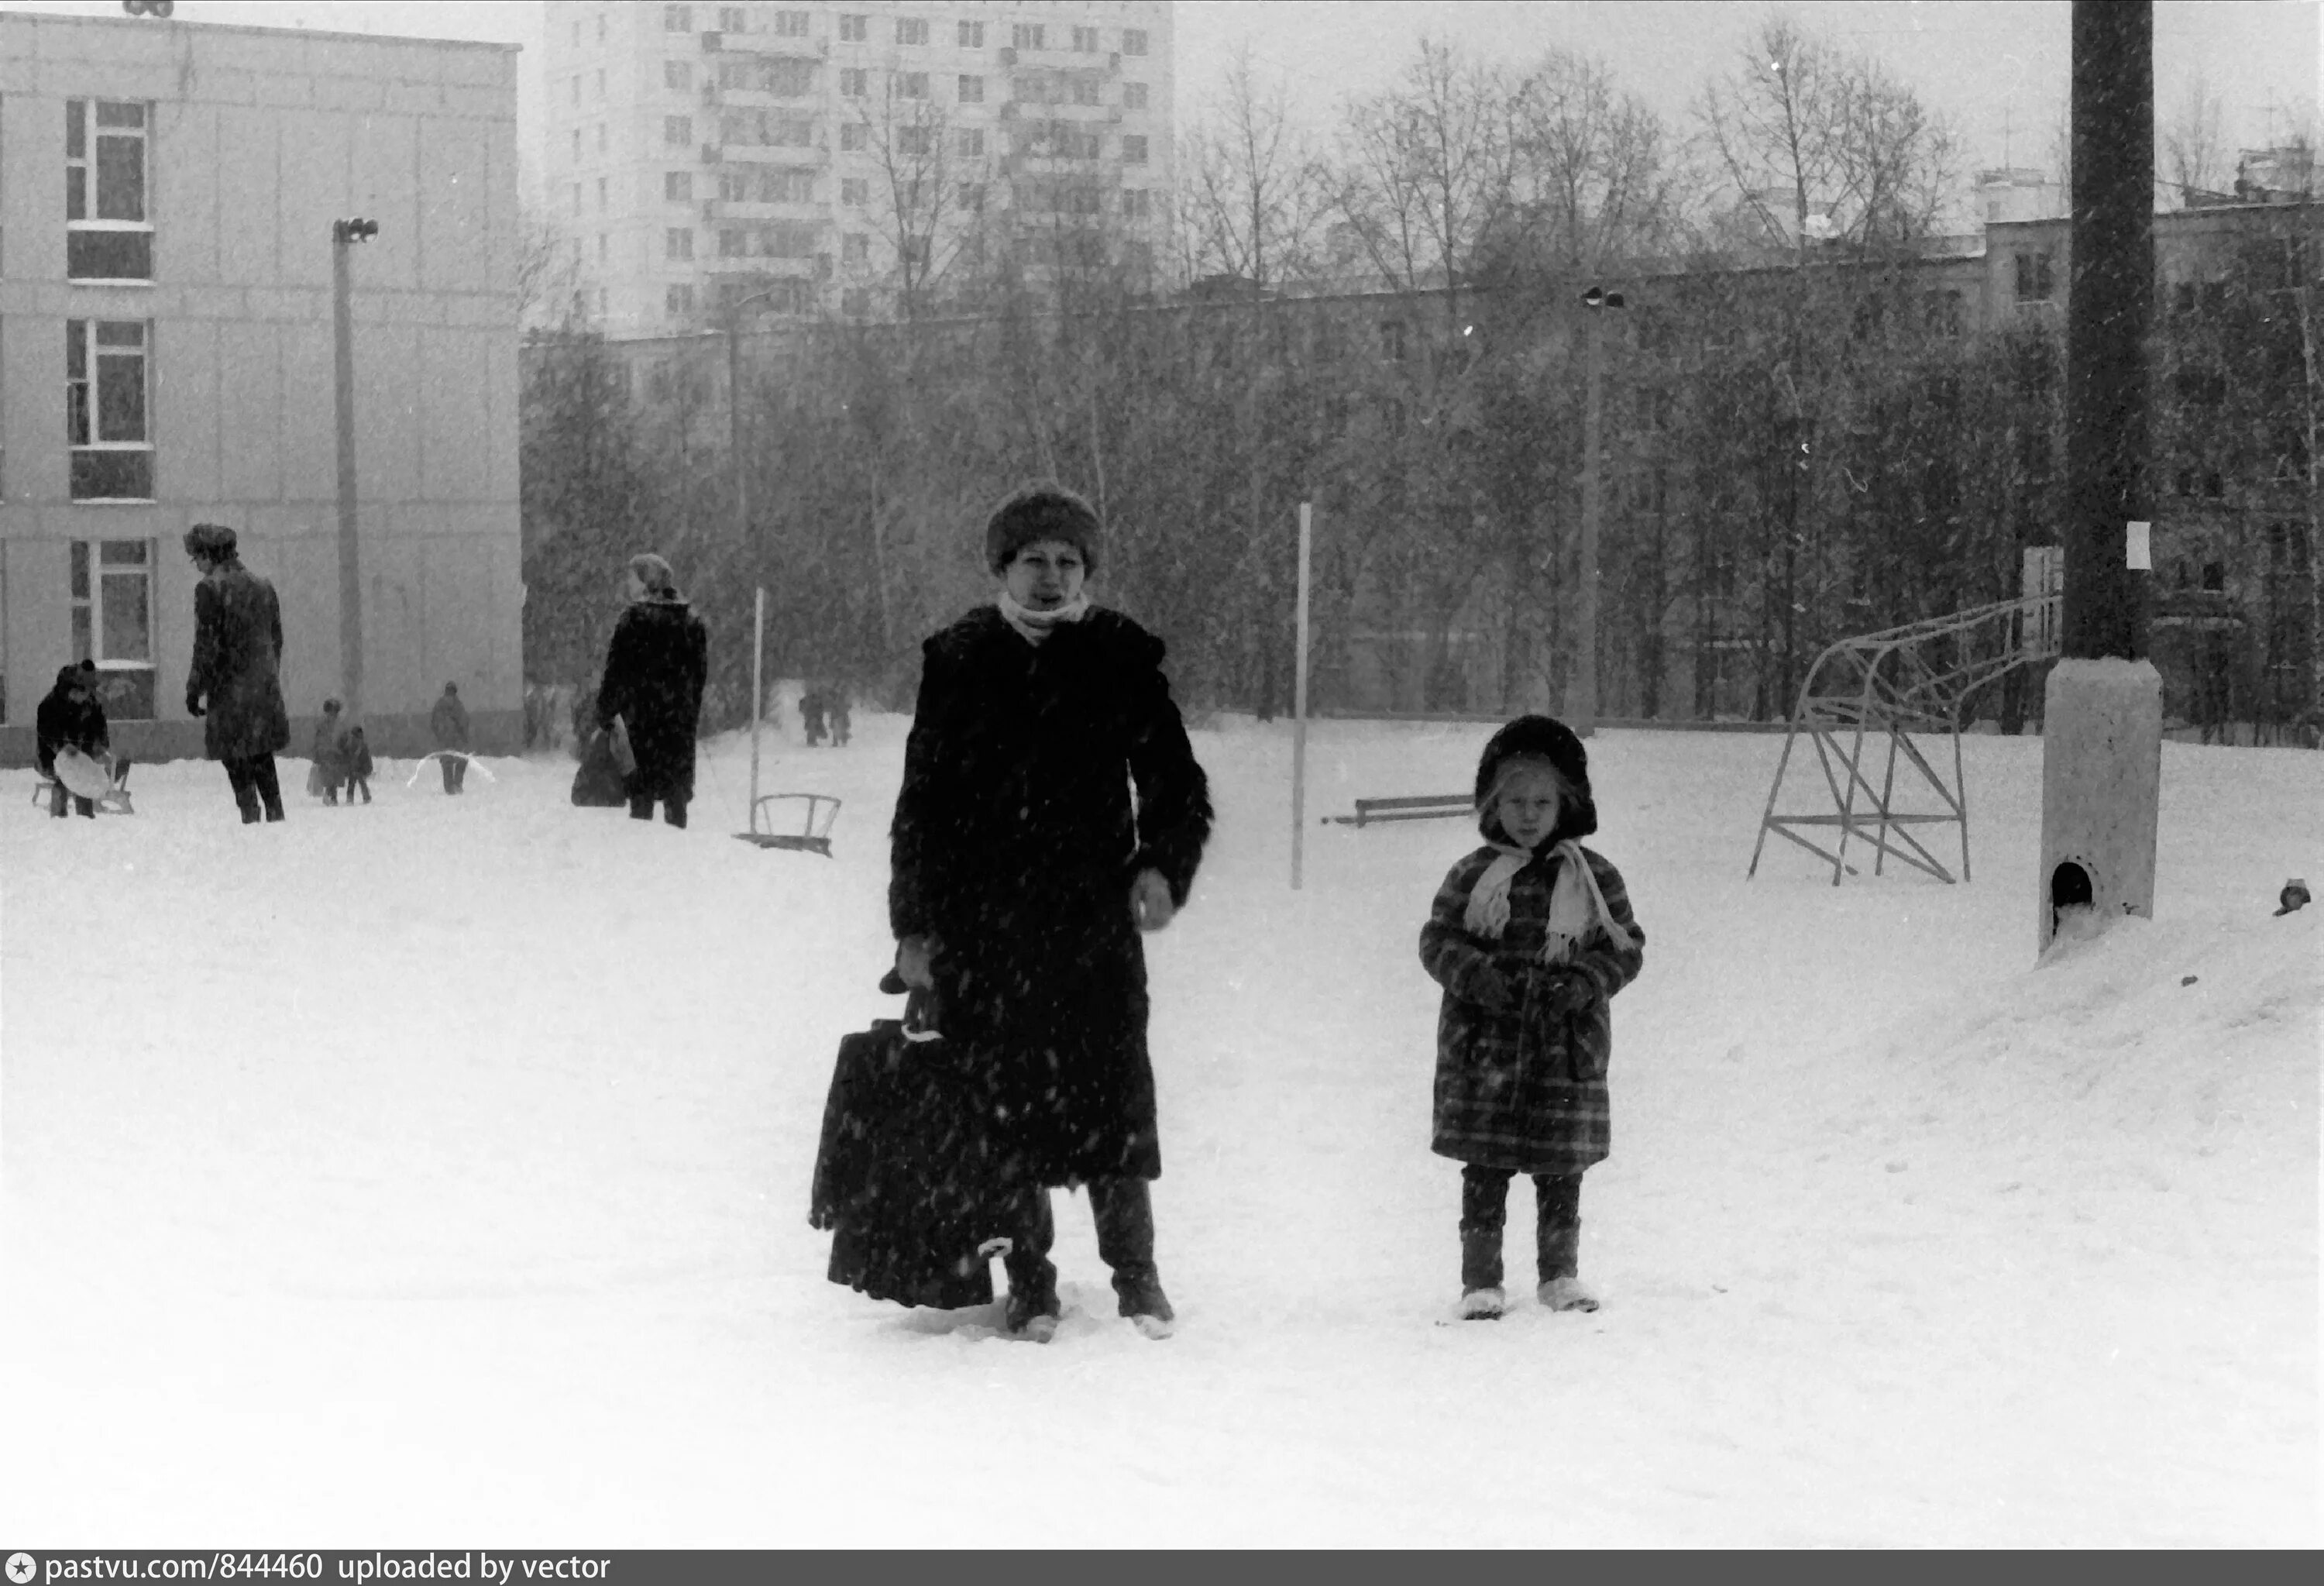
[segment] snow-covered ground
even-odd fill
[[[845,752],[775,745],[766,785],[842,795],[835,861],[737,844],[749,769],[741,740],[711,749],[691,832],[567,807],[568,761],[495,761],[457,801],[383,764],[371,807],[327,808],[295,795],[288,824],[244,830],[216,765],[141,767],[135,817],[54,823],[26,803],[30,772],[0,775],[0,1535],[52,1545],[2309,1545],[2319,1534],[2318,1091],[2324,907],[2271,917],[2287,875],[2324,885],[2324,754],[2165,746],[2157,913],[2040,967],[2033,962],[2041,744],[1972,739],[1975,882],[1829,875],[1787,844],[1744,875],[1779,739],[1610,731],[1592,745],[1604,851],[1623,868],[1648,937],[1645,974],[1616,1004],[1614,1157],[1587,1177],[1583,1262],[1603,1311],[1436,1326],[1457,1291],[1457,1167],[1426,1150],[1434,999],[1414,947],[1434,883],[1474,836],[1459,822],[1307,829],[1305,890],[1288,890],[1288,730],[1232,720],[1196,733],[1222,817],[1191,907],[1150,945],[1166,1174],[1154,1194],[1178,1336],[1150,1343],[1115,1317],[1083,1202],[1058,1198],[1066,1324],[1047,1349],[997,1336],[994,1314],[905,1312],[830,1285],[805,1208],[835,1042],[883,1013],[885,833],[904,723],[866,715]],[[1311,815],[1370,794],[1465,788],[1484,727],[1326,723],[1312,736]],[[1530,1277],[1528,1240],[1512,1231],[1512,1279]]]

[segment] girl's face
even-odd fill
[[[1512,843],[1528,849],[1536,848],[1556,828],[1562,807],[1562,791],[1557,777],[1546,769],[1517,770],[1505,782],[1497,805],[1500,825]]]
[[[1033,611],[1051,611],[1068,604],[1082,591],[1086,568],[1081,551],[1069,541],[1049,539],[1033,542],[1020,549],[1002,570],[1003,584],[1011,599],[1019,606]]]

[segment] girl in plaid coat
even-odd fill
[[[1435,1075],[1433,1150],[1462,1162],[1462,1317],[1496,1318],[1504,1309],[1502,1245],[1509,1180],[1522,1171],[1535,1179],[1539,1303],[1554,1310],[1595,1310],[1598,1301],[1578,1280],[1579,1192],[1582,1171],[1609,1154],[1610,998],[1640,973],[1644,940],[1618,870],[1578,841],[1598,826],[1582,745],[1569,729],[1551,718],[1530,715],[1507,724],[1488,744],[1478,770],[1474,801],[1485,844],[1452,866],[1439,889],[1419,943],[1423,966],[1443,988]]]

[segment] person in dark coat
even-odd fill
[[[819,745],[824,740],[825,733],[824,696],[818,689],[810,687],[801,696],[799,705],[806,746],[812,747]]]
[[[51,779],[51,813],[53,817],[65,817],[69,796],[73,812],[94,819],[95,800],[69,794],[60,781],[55,781],[55,758],[60,750],[69,747],[95,759],[105,755],[109,748],[109,729],[106,715],[90,685],[93,669],[72,665],[60,669],[52,689],[41,702],[36,710],[36,764],[42,777]]]
[[[598,726],[610,731],[616,717],[623,722],[637,767],[626,781],[632,818],[650,821],[657,800],[662,804],[667,823],[683,829],[693,790],[696,728],[707,670],[707,629],[677,589],[670,566],[658,555],[644,553],[631,558],[623,587],[628,605],[616,623],[596,699]]]
[[[445,754],[439,761],[444,790],[448,796],[462,793],[466,764],[466,753],[469,747],[469,718],[458,696],[456,683],[448,681],[431,710],[430,729],[436,749],[456,752]]]
[[[189,715],[205,718],[205,754],[224,763],[244,824],[264,820],[281,821],[283,811],[273,756],[290,743],[290,725],[279,683],[282,633],[278,598],[271,582],[249,572],[239,560],[235,531],[219,524],[196,524],[184,537],[185,549],[201,576],[195,592],[196,637],[184,696]]]
[[[1085,1185],[1121,1312],[1151,1336],[1166,1332],[1173,1313],[1157,1277],[1148,1183],[1161,1173],[1140,930],[1161,929],[1185,902],[1213,823],[1208,791],[1161,668],[1165,646],[1127,616],[1090,604],[1082,586],[1095,564],[1101,526],[1088,503],[1065,490],[1040,485],[1005,501],[986,527],[987,563],[1001,583],[997,596],[929,639],[891,834],[890,914],[900,980],[935,992],[944,1035],[971,1050],[989,1097],[988,1121],[1005,1175],[1020,1186],[1013,1246],[1007,1255],[1010,1331],[1046,1341],[1059,1316],[1048,1188]]]
[[[1443,989],[1439,1018],[1433,1150],[1462,1162],[1462,1317],[1485,1320],[1503,1313],[1502,1249],[1508,1184],[1517,1172],[1532,1176],[1536,1187],[1538,1300],[1550,1310],[1596,1310],[1598,1301],[1578,1279],[1579,1193],[1582,1171],[1609,1154],[1610,999],[1641,972],[1644,940],[1620,874],[1609,861],[1579,843],[1598,826],[1583,745],[1567,727],[1551,718],[1529,715],[1506,724],[1487,745],[1478,770],[1473,800],[1484,844],[1455,864],[1442,882],[1419,939],[1422,965]]]
[[[364,803],[373,802],[367,781],[374,770],[374,762],[367,743],[364,729],[359,724],[349,726],[342,745],[342,760],[347,802],[352,807],[359,792]]]

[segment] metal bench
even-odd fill
[[[1354,825],[1360,828],[1367,825],[1390,821],[1425,819],[1471,816],[1475,812],[1474,801],[1469,794],[1358,798],[1353,815],[1323,817],[1327,824]]]
[[[734,835],[761,847],[808,851],[831,858],[830,830],[843,801],[835,797],[810,793],[778,793],[761,796],[752,806],[751,830]],[[806,808],[798,832],[774,832],[775,816],[766,807],[784,801],[803,802]]]

